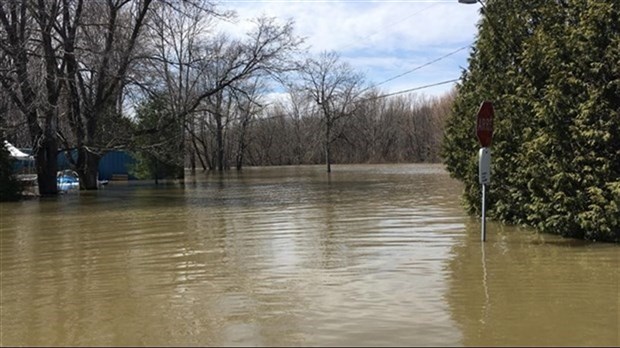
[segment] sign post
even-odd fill
[[[479,151],[479,182],[482,186],[482,228],[481,239],[484,243],[486,239],[486,193],[487,185],[490,184],[491,172],[490,166],[491,160],[491,152],[490,147],[492,142],[493,128],[493,122],[494,112],[492,103],[489,101],[483,101],[477,114],[476,131],[476,135],[482,147]]]

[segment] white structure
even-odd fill
[[[4,147],[10,152],[10,156],[15,158],[18,159],[33,159],[33,156],[27,154],[21,151],[11,144],[8,141],[4,140]]]

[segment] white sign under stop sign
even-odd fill
[[[490,183],[491,174],[491,170],[490,166],[491,162],[491,152],[489,147],[484,147],[479,150],[479,183],[485,185]]]

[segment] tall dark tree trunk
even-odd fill
[[[51,195],[55,195],[58,193],[57,184],[57,174],[58,168],[57,161],[58,147],[56,137],[45,135],[36,143],[34,151],[36,155],[35,159],[37,174],[37,181],[40,195],[46,196]]]
[[[196,153],[194,144],[189,144],[192,146],[189,146],[185,141],[185,146],[189,151],[189,163],[192,176],[196,174]],[[193,138],[192,134],[189,136]],[[193,128],[193,122],[191,127]]]
[[[92,118],[87,121],[87,132],[85,144],[80,147],[78,151],[78,164],[77,171],[80,178],[80,190],[97,190],[98,188],[97,182],[98,178],[98,168],[101,155],[98,154],[91,151],[88,147],[94,145],[94,141],[88,139],[93,139],[94,131],[94,124],[97,118]]]
[[[215,115],[216,123],[216,143],[217,161],[216,165],[219,172],[224,171],[224,149],[223,128],[222,119],[221,115],[217,114]]]
[[[326,163],[327,173],[331,173],[331,153],[330,144],[331,130],[331,126],[328,122],[326,125],[326,129],[325,150],[325,157]]]
[[[192,146],[194,151],[193,152],[198,159],[203,169],[204,172],[208,169],[205,161],[201,155],[200,151],[199,150],[198,145],[196,142],[196,137],[192,135]],[[207,156],[206,147],[203,147],[205,154],[205,156]],[[205,160],[208,161],[208,160],[209,159]]]
[[[241,171],[242,170],[244,154],[245,150],[247,146],[245,143],[243,134],[242,133],[237,154],[236,155],[236,167],[237,171]]]
[[[178,143],[177,152],[178,157],[176,157],[177,168],[175,178],[181,182],[183,182],[185,177],[185,168],[186,160],[185,156],[187,147],[186,140],[186,133],[184,127],[186,121],[184,116],[182,120],[178,126],[178,130],[181,136],[181,141]],[[195,158],[193,164],[195,173]],[[190,146],[190,151],[192,150]]]
[[[194,175],[195,175],[196,171],[196,155],[192,147],[190,154],[190,166],[191,174]]]
[[[238,150],[236,156],[236,168],[238,171],[242,170],[244,155],[245,151],[247,147],[246,139],[246,135],[247,127],[249,123],[250,119],[250,115],[247,115],[242,122],[240,132],[238,144]]]
[[[96,190],[98,187],[98,169],[101,156],[90,151],[85,147],[81,147],[78,151],[78,168],[77,172],[80,179],[80,190]]]

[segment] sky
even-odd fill
[[[480,5],[459,4],[457,0],[387,0],[379,1],[357,0],[291,0],[228,0],[220,2],[222,8],[236,11],[238,15],[234,24],[226,24],[219,30],[232,31],[249,30],[252,18],[264,15],[284,21],[291,19],[295,21],[295,33],[305,38],[311,55],[315,56],[325,51],[335,51],[356,70],[364,74],[367,86],[376,85],[384,93],[396,93],[460,78],[462,69],[467,68],[467,60],[477,32],[476,24],[479,18]],[[432,87],[420,89],[415,93],[438,97],[451,89],[455,83],[451,82]]]

